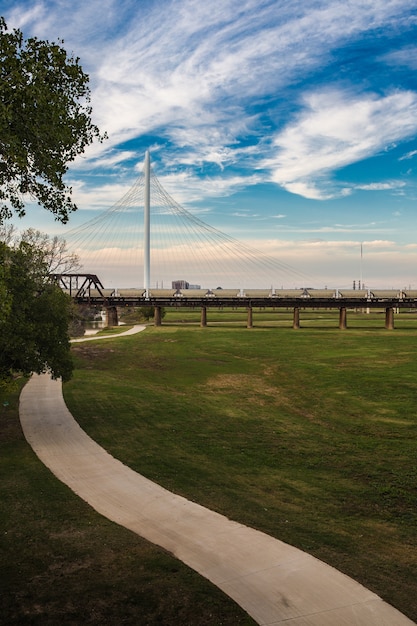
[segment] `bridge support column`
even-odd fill
[[[293,311],[293,329],[299,329],[300,327],[300,311],[299,307],[295,307]]]
[[[162,321],[161,308],[160,306],[155,306],[154,311],[154,325],[156,326],[160,326],[162,325]]]
[[[252,307],[248,307],[247,310],[247,328],[253,328],[253,311]]]
[[[203,306],[201,309],[201,319],[200,326],[202,327],[206,327],[207,325],[207,308]]]
[[[394,308],[392,307],[387,307],[385,313],[385,328],[389,330],[393,330],[394,328]]]
[[[347,312],[346,307],[341,307],[339,310],[339,329],[344,330],[347,328]]]
[[[106,323],[108,327],[118,326],[118,315],[117,308],[115,307],[107,307],[106,310]]]

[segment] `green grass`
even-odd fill
[[[253,322],[255,327],[275,327],[292,328],[293,320],[293,310],[282,308],[268,308],[264,309],[253,307]],[[207,326],[232,326],[245,327],[247,322],[247,309],[243,307],[234,309],[213,307],[207,309]],[[330,328],[337,329],[339,324],[339,314],[337,309],[300,309],[300,319],[301,327]],[[360,309],[348,309],[347,314],[348,329],[362,328],[382,330],[385,326],[385,309],[370,310],[369,314],[365,313]],[[166,314],[162,325],[191,325],[200,326],[201,312],[199,306],[193,309],[184,307],[166,308]],[[402,309],[400,313],[395,315],[395,328],[417,328],[417,314],[415,310]],[[132,322],[133,318],[128,315],[127,319]]]
[[[178,624],[202,626],[236,625],[251,626],[255,623],[236,605],[214,586],[165,552],[123,528],[103,518],[55,478],[39,461],[23,437],[18,418],[18,391],[0,395],[0,517],[1,529],[0,552],[0,624],[10,626],[55,626],[59,624],[70,626],[88,625],[171,626]]]
[[[127,325],[123,325],[115,327],[106,327],[101,330],[98,331],[95,336],[105,336],[109,335],[111,336],[123,333],[132,328],[133,324],[125,324]]]
[[[292,312],[254,311],[254,329],[246,330],[246,311],[208,311],[208,328],[199,329],[200,311],[180,312],[189,318],[179,327],[177,311],[168,311],[162,327],[108,342],[88,342],[72,346],[77,364],[74,380],[64,387],[66,402],[86,431],[134,469],[174,491],[308,551],[356,578],[417,622],[416,576],[417,380],[417,318],[407,313],[396,316],[396,331],[384,330],[384,313],[365,315],[348,312],[348,331],[337,331],[337,312],[301,312],[301,330],[292,331]],[[100,516],[65,487],[40,463],[24,439],[17,419],[17,393],[0,397],[0,486],[2,531],[0,581],[0,624],[118,624],[210,626],[249,624],[254,623],[216,588],[162,551]]]
[[[197,323],[185,326],[170,325],[169,314],[162,327],[106,345],[79,345],[74,348],[79,368],[73,381],[64,387],[66,400],[84,428],[117,457],[145,475],[172,490],[231,517],[306,550],[356,578],[416,621],[417,603],[415,593],[417,505],[416,417],[417,381],[417,325],[414,316],[399,316],[395,332],[384,330],[384,315],[361,316],[350,313],[348,331],[337,330],[337,316],[331,313],[319,319],[311,315],[299,331],[254,317],[255,329],[247,330],[228,313],[219,327],[199,329]]]

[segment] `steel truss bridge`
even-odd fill
[[[170,309],[192,308],[201,310],[201,326],[207,326],[207,310],[227,308],[231,309],[246,308],[248,316],[247,328],[253,327],[253,309],[284,309],[293,311],[293,328],[300,328],[300,311],[307,310],[333,309],[339,311],[339,328],[343,329],[347,327],[347,310],[385,310],[385,328],[394,329],[394,311],[404,310],[417,311],[417,291],[377,290],[338,290],[294,289],[260,290],[252,289],[247,290],[231,289],[201,290],[176,289],[151,289],[147,295],[145,289],[115,290],[105,289],[97,276],[92,274],[55,274],[51,276],[78,304],[99,307],[107,311],[109,325],[116,325],[118,321],[118,310],[127,307],[153,306],[155,310],[155,325],[159,326],[162,322],[161,308]]]

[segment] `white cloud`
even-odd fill
[[[90,188],[83,182],[79,180],[69,181],[73,190],[73,199],[81,211],[86,209],[90,210],[103,211],[109,208],[120,200],[131,188],[131,184],[123,184],[106,181],[104,184]]]
[[[399,50],[393,51],[386,54],[381,57],[381,61],[382,61],[389,65],[394,66],[399,66],[406,67],[412,70],[417,70],[417,46],[413,45],[414,46],[406,46]]]
[[[201,202],[206,197],[222,197],[233,192],[238,191],[249,184],[255,185],[261,178],[255,174],[251,177],[241,176],[217,177],[201,180],[190,171],[182,171],[184,172],[158,176],[158,180],[166,192],[172,195],[173,200],[181,205]],[[114,181],[107,178],[98,185],[96,180],[94,186],[88,186],[84,180],[76,179],[69,179],[68,184],[72,186],[74,201],[80,209],[97,210],[105,210],[121,200],[125,194],[129,192],[137,179],[131,176],[128,178],[117,175]],[[194,207],[192,213],[208,212],[208,209]]]
[[[75,0],[70,3],[39,2],[28,10],[19,5],[10,12],[10,22],[51,38],[63,37],[70,49],[74,49],[92,78],[94,118],[102,129],[109,133],[110,138],[101,151],[142,134],[161,131],[179,147],[190,146],[194,162],[203,161],[217,163],[220,167],[239,158],[236,138],[246,132],[258,132],[257,119],[246,106],[251,99],[275,94],[316,67],[325,65],[334,49],[356,35],[389,24],[394,26],[411,5],[407,0],[341,1],[285,2],[250,0],[227,0],[215,4],[192,0],[137,3],[121,3],[117,0]]]
[[[260,214],[256,213],[250,213],[249,211],[245,212],[241,211],[237,211],[233,213],[232,212],[232,217],[251,218],[256,218],[261,217]]]
[[[384,191],[393,189],[397,189],[405,186],[405,183],[402,181],[391,181],[393,182],[379,183],[372,183],[359,185],[355,185],[354,188],[359,190],[372,191]]]
[[[133,148],[118,153],[117,147],[124,142],[146,136],[157,143],[162,173],[157,172],[162,183],[179,203],[199,202],[205,197],[227,195],[242,188],[272,179],[290,192],[316,201],[349,194],[359,186],[337,185],[332,180],[333,171],[382,151],[417,132],[417,94],[405,90],[376,95],[355,92],[336,84],[303,95],[300,85],[320,70],[320,81],[326,81],[326,68],[338,59],[345,45],[385,27],[398,29],[415,6],[414,0],[318,0],[285,2],[281,0],[226,0],[212,3],[199,0],[151,0],[144,2],[109,0],[38,1],[25,4],[17,2],[6,17],[10,26],[21,26],[26,34],[54,40],[64,38],[66,48],[81,57],[81,63],[91,78],[94,121],[111,136],[107,142],[91,146],[71,170],[71,177],[85,177],[86,171],[109,168],[124,175],[103,181],[74,184],[74,196],[80,207],[97,209],[120,199],[134,177],[123,170],[124,160],[137,158]],[[394,190],[397,181],[361,185],[362,189]],[[381,62],[403,65],[408,49],[401,54],[382,57]],[[251,175],[235,174],[235,165],[243,166]],[[284,120],[290,109],[293,117],[289,124]],[[344,74],[344,87],[350,78]],[[259,162],[260,153],[268,156]],[[415,156],[413,151],[403,158]]]
[[[333,171],[366,158],[379,152],[393,142],[405,139],[417,133],[417,94],[410,91],[397,92],[381,97],[369,95],[360,97],[352,96],[349,92],[331,91],[317,91],[305,97],[305,107],[297,118],[274,138],[275,155],[264,161],[264,166],[270,168],[272,179],[290,191],[309,198],[322,199],[329,197],[329,192],[323,190],[322,180],[327,178]],[[329,184],[324,187],[329,190]]]
[[[272,176],[272,180],[282,185],[285,189],[291,193],[302,196],[309,199],[318,200],[322,200],[327,199],[332,197],[332,194],[329,193],[327,194],[318,189],[314,181],[302,181],[298,180],[292,181],[283,181],[273,173]],[[270,161],[266,161],[265,164],[266,166],[270,166]]]
[[[251,0],[226,0],[220,3],[206,3],[199,0],[166,0],[144,3],[121,3],[117,0],[97,0],[51,3],[46,1],[17,7],[9,15],[12,25],[20,26],[42,37],[63,38],[70,50],[74,49],[91,76],[94,121],[109,134],[109,141],[88,150],[86,154],[88,162],[103,153],[105,166],[111,148],[140,135],[160,133],[174,145],[170,159],[193,164],[214,163],[221,169],[228,165],[247,160],[252,166],[254,157],[264,149],[263,129],[256,114],[247,106],[252,100],[275,95],[316,68],[325,66],[333,51],[358,34],[389,24],[394,28],[410,5],[407,0],[342,1],[284,2]],[[305,113],[275,138],[280,153],[272,157],[273,179],[293,193],[316,199],[327,198],[333,193],[324,189],[320,175],[378,150],[388,141],[407,137],[406,102],[401,107],[393,101],[406,95],[394,95],[380,99],[380,111],[377,98],[351,98],[328,92],[307,97]],[[257,136],[256,147],[242,149],[238,137],[251,134]],[[396,118],[390,122],[391,132],[383,127],[389,120],[389,108]],[[274,114],[274,124],[283,123],[277,110]],[[412,101],[408,117],[416,115]],[[349,121],[350,104],[354,109]]]
[[[412,159],[416,154],[417,156],[417,150],[414,150],[407,153],[399,158],[400,161],[405,160]]]
[[[109,132],[111,145],[152,130],[161,129],[178,147],[190,146],[194,162],[203,161],[221,164],[233,161],[233,154],[238,146],[232,146],[237,137],[256,128],[258,119],[246,109],[246,104],[250,98],[274,93],[328,59],[330,50],[348,37],[391,19],[395,22],[396,12],[405,2],[344,3],[340,2],[292,3],[291,8],[271,2],[261,3],[254,0],[243,2],[230,0],[209,9],[204,3],[189,0],[181,2],[179,12],[175,3],[164,3],[148,10],[145,20],[136,15],[131,22],[131,28],[116,40],[97,61],[97,74],[94,95],[94,110],[100,125]]]
[[[248,185],[254,185],[262,180],[260,175],[254,174],[251,176],[238,175],[225,177],[220,176],[207,178],[203,179],[199,178],[189,171],[176,174],[157,176],[163,186],[174,198],[179,203],[187,204],[195,202],[199,202],[206,197],[221,197],[238,191]]]
[[[417,288],[417,274],[415,270],[417,262],[417,244],[404,246],[399,243],[389,239],[385,240],[371,239],[362,241],[363,254],[361,263],[360,242],[351,239],[341,240],[327,240],[319,239],[299,241],[289,240],[255,240],[251,239],[248,243],[270,255],[279,259],[284,263],[301,268],[307,268],[311,276],[311,281],[296,286],[312,286],[318,288],[328,287],[333,288],[352,287],[353,280],[358,280],[362,269],[363,280],[367,287],[384,289],[401,288],[410,284]],[[283,282],[284,286],[290,286],[292,280],[288,277],[288,282]],[[275,287],[280,288],[277,281]]]
[[[82,156],[78,157],[77,162],[77,169],[93,169],[115,167],[113,166],[119,165],[128,160],[134,159],[138,159],[139,155],[135,151],[121,150],[113,150],[102,153],[101,150],[97,153],[97,158],[92,158],[92,154],[90,153],[88,161]]]

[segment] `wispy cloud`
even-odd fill
[[[178,173],[157,176],[164,188],[180,203],[187,204],[200,202],[209,196],[213,198],[220,197],[239,191],[249,185],[255,185],[261,181],[261,177],[257,174],[228,176],[227,178],[220,176],[214,176],[202,179],[197,177],[193,171]]]
[[[381,182],[375,183],[363,184],[355,185],[354,188],[359,190],[372,191],[381,191],[394,190],[405,186],[405,181],[390,181],[392,182],[379,183]]]
[[[261,214],[257,213],[252,213],[248,211],[238,211],[231,213],[232,217],[236,217],[248,219],[249,218],[259,218]]]
[[[392,51],[386,54],[381,56],[381,61],[387,64],[392,66],[396,66],[408,68],[412,70],[417,70],[417,45],[411,45],[409,46],[405,46],[398,50]]]
[[[376,2],[369,5],[354,1],[354,7],[343,2],[292,3],[291,8],[277,7],[276,2],[238,1],[232,0],[210,11],[200,2],[164,3],[147,12],[145,21],[136,16],[129,31],[121,36],[98,62],[94,99],[96,115],[102,126],[109,132],[111,144],[117,144],[142,133],[161,132],[177,149],[177,159],[182,163],[191,152],[193,163],[211,162],[220,166],[244,160],[239,137],[262,134],[267,130],[252,107],[252,99],[265,98],[287,88],[293,81],[307,75],[312,69],[329,62],[330,51],[357,34],[374,28],[388,20],[396,21],[396,11],[404,2]],[[279,109],[273,108],[269,124],[280,126]],[[258,150],[263,148],[263,140],[258,138]],[[174,17],[170,12],[179,7]]]
[[[274,145],[280,147],[281,154],[272,170],[272,179],[293,192],[312,198],[325,198],[334,194],[323,189],[323,181],[315,182],[316,177],[370,153],[384,143],[373,139],[369,128],[367,146],[360,139],[360,133],[368,121],[378,125],[376,102],[372,113],[359,112],[363,124],[347,124],[348,103],[334,101],[327,104],[319,94],[305,97],[308,114],[299,116],[292,133],[289,125],[283,131],[279,104],[271,104],[268,119],[258,113],[254,104],[282,92],[284,96],[292,85],[314,70],[334,61],[336,51],[351,39],[387,24],[393,29],[413,6],[412,0],[376,0],[372,3],[335,1],[306,2],[297,0],[289,4],[273,0],[229,0],[209,5],[198,0],[164,1],[137,4],[115,0],[75,0],[69,5],[61,1],[59,8],[45,0],[34,5],[23,4],[10,11],[11,22],[46,37],[53,31],[81,56],[92,78],[94,116],[99,125],[109,133],[109,142],[88,151],[87,158],[142,135],[158,134],[170,142],[171,160],[175,156],[178,163],[215,164],[221,169],[236,162],[253,166],[254,156],[266,149],[264,137],[269,129],[277,129]],[[320,110],[323,124],[326,116],[333,116],[333,128],[328,135],[314,134],[308,124],[320,124]],[[315,169],[307,168],[305,163],[320,136],[318,163]],[[252,136],[257,149],[242,150],[241,137]],[[349,144],[338,150],[346,129],[354,132]],[[298,147],[288,148],[297,130],[304,132]],[[356,100],[355,109],[366,108],[366,98]],[[398,139],[404,136],[404,128],[392,134]],[[395,113],[397,108],[385,99],[386,105]],[[302,138],[309,144],[302,149]],[[342,109],[337,116],[337,107],[341,104]]]
[[[397,92],[384,96],[370,95],[359,97],[343,91],[316,91],[305,97],[304,108],[288,126],[274,137],[273,144],[276,154],[264,161],[264,166],[270,168],[273,180],[292,192],[313,199],[325,199],[340,194],[340,189],[330,183],[329,177],[332,172],[352,163],[357,162],[380,152],[393,143],[414,136],[417,131],[417,94],[410,91]]]
[[[417,155],[417,150],[413,150],[409,152],[399,158],[400,161],[404,160],[408,160],[413,158],[413,157]]]
[[[388,245],[397,208],[406,219],[417,188],[410,162],[402,173],[398,161],[410,160],[417,155],[417,92],[412,72],[416,69],[415,0],[292,0],[225,0],[216,3],[197,0],[71,0],[6,0],[4,14],[10,27],[22,27],[25,36],[65,40],[65,48],[79,57],[91,80],[94,123],[109,134],[109,141],[91,146],[72,166],[69,179],[78,206],[95,211],[111,205],[122,197],[140,172],[145,149],[151,147],[155,171],[161,183],[178,202],[197,212],[210,214],[210,223],[217,210],[244,235],[256,237],[254,223],[268,239],[273,231],[299,242],[276,240],[275,249],[284,249],[289,264],[303,263],[349,277],[359,241],[368,240],[380,260],[385,255],[407,277],[416,263],[400,264],[401,244]],[[355,210],[343,222],[357,190],[378,196],[378,223],[374,213],[358,224]],[[413,246],[410,222],[399,238]],[[366,160],[383,154],[384,169]],[[230,208],[226,196],[239,192]],[[343,207],[343,216],[331,215],[330,206],[335,213]],[[242,203],[245,189],[252,187]],[[219,210],[219,197],[226,198]]]

